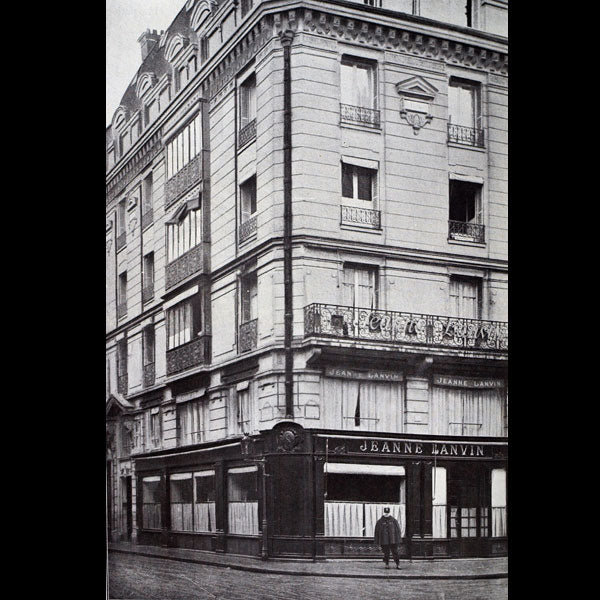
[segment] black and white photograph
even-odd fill
[[[509,459],[508,0],[106,0],[105,464],[106,599],[147,600],[507,600],[509,596]]]

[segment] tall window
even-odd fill
[[[242,223],[246,222],[255,215],[257,206],[256,191],[256,177],[253,176],[240,185],[241,207],[241,221]]]
[[[178,133],[167,145],[167,179],[171,178],[182,169],[199,154],[202,148],[201,114],[199,112],[195,118]]]
[[[345,163],[342,163],[342,195],[345,200],[364,201],[371,202],[376,196],[376,188],[377,172],[376,170]]]
[[[492,537],[502,537],[507,535],[507,513],[506,482],[506,470],[502,468],[498,469],[493,469],[491,473],[491,497],[492,519]]]
[[[143,180],[141,189],[142,193],[142,215],[152,214],[153,210],[153,174],[149,173]]]
[[[257,472],[257,466],[244,467],[230,468],[227,475],[227,491],[229,532],[235,534],[258,535],[258,505]]]
[[[257,318],[258,313],[257,294],[257,275],[255,271],[246,275],[241,278],[241,322],[245,323]]]
[[[195,210],[186,210],[185,215],[181,218],[175,219],[167,223],[167,262],[171,262],[178,258],[199,244],[202,241],[201,212],[200,208]]]
[[[148,446],[151,448],[157,448],[161,446],[162,432],[162,417],[160,407],[156,407],[151,409],[148,415]]]
[[[482,185],[475,183],[450,179],[449,185],[449,239],[483,243],[485,239],[485,230],[482,222],[483,218],[482,211]]]
[[[256,119],[256,79],[254,74],[246,79],[240,86],[239,90],[240,104],[240,128],[242,129],[252,121]]]
[[[375,63],[351,58],[344,57],[341,64],[341,103],[347,105],[372,109],[377,108],[376,103],[376,78]]]
[[[126,199],[123,199],[118,203],[117,208],[117,236],[122,237],[125,241],[126,231]]]
[[[448,93],[448,101],[449,123],[463,127],[481,129],[480,101],[480,92],[478,84],[457,79],[451,79],[449,84]]]
[[[461,277],[452,277],[450,281],[450,310],[451,316],[464,318],[477,319],[481,319],[481,280],[473,278]]]
[[[148,302],[154,295],[154,252],[151,252],[143,256],[143,267],[142,280],[143,278],[142,290],[143,302]]]
[[[143,357],[143,374],[144,386],[147,387],[153,385],[155,381],[155,330],[154,325],[148,325],[143,330],[142,335]]]
[[[128,387],[128,354],[127,339],[125,338],[117,342],[117,372],[118,392],[126,395]]]
[[[128,287],[127,282],[127,271],[120,273],[118,279],[117,296],[117,315],[119,319],[126,315],[127,311],[127,291]]]
[[[193,473],[175,473],[170,475],[171,528],[173,531],[206,532],[216,531],[215,508],[215,470],[204,470]]]
[[[448,468],[447,479],[447,499],[449,511],[449,530],[451,538],[488,537],[490,524],[489,513],[489,490],[482,471],[469,466],[455,464]]]
[[[185,445],[198,443],[204,440],[205,432],[205,420],[204,413],[206,409],[205,403],[199,400],[195,400],[177,405],[177,410],[179,422],[179,437],[180,445]]]
[[[178,304],[167,311],[167,349],[169,350],[182,345],[193,340],[202,330],[201,305],[200,294],[199,294]]]
[[[342,278],[342,305],[357,308],[369,308],[376,309],[378,305],[378,269],[375,267],[345,264],[343,269]]]
[[[144,529],[161,529],[161,501],[160,476],[149,476],[142,479],[142,525]]]

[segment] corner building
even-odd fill
[[[498,556],[507,553],[508,364],[507,265],[507,2],[502,0],[260,1],[188,0],[165,32],[148,30],[139,37],[143,60],[107,130],[106,306],[107,526],[109,539],[271,557],[329,558],[379,555],[372,541],[374,524],[387,503],[401,519],[403,557]]]

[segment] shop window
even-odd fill
[[[196,338],[202,331],[201,299],[200,294],[196,295],[182,302],[167,310],[167,351],[189,342]]]
[[[161,529],[161,507],[160,476],[149,476],[142,479],[142,525],[144,529]]]
[[[505,537],[507,534],[507,524],[506,473],[506,469],[493,469],[491,473],[491,499],[492,521],[492,537]]]
[[[258,535],[258,502],[257,479],[257,466],[230,468],[227,475],[227,486],[228,514],[229,533],[235,534]]]
[[[204,412],[206,407],[204,402],[197,400],[184,403],[177,406],[177,411],[179,422],[179,441],[180,445],[186,445],[198,443],[204,440],[205,432],[205,419]]]
[[[341,79],[340,106],[340,114],[342,123],[347,122],[379,127],[379,112],[377,108],[376,81],[376,62],[344,56],[340,68]]]
[[[363,537],[372,538],[376,522],[383,514],[384,507],[389,506],[392,514],[399,522],[403,537],[405,533],[406,484],[404,467],[399,466],[365,465],[357,465],[338,463],[326,463],[324,472],[325,482],[325,537]]]
[[[489,537],[489,491],[485,476],[485,472],[481,469],[475,469],[470,465],[456,465],[448,469],[447,489],[448,507],[448,528],[451,538],[462,538]]]
[[[192,473],[179,473],[170,475],[170,498],[171,520],[171,529],[174,531],[193,531],[193,486]]]
[[[194,512],[193,516],[194,522],[194,531],[199,532],[212,532],[216,531],[215,501],[215,472],[211,470],[194,473]]]
[[[432,470],[432,538],[447,538],[447,490],[446,469],[442,467],[434,467]]]

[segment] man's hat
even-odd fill
[[[385,507],[383,512],[387,514],[388,513],[390,512],[390,508],[386,506],[387,507]]]

